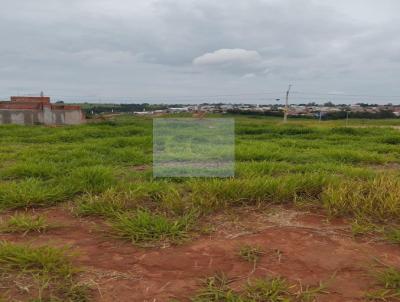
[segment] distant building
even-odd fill
[[[42,96],[38,97],[12,96],[9,101],[0,102],[0,124],[21,124],[25,125],[42,124],[50,125],[61,124],[73,125],[74,124],[80,124],[85,122],[85,118],[80,106],[59,104],[52,104],[49,97]]]
[[[189,112],[189,107],[175,107],[177,108],[170,107],[169,109],[168,107],[168,112],[170,113],[174,113]]]

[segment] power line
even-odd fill
[[[144,101],[148,100],[161,101],[165,100],[174,101],[172,100],[196,101],[207,98],[231,98],[238,97],[236,98],[253,96],[258,98],[252,98],[248,100],[254,101],[257,100],[263,101],[272,100],[283,97],[283,92],[265,91],[264,92],[248,93],[226,94],[191,95],[163,96],[108,96],[86,95],[54,95],[53,98],[72,98],[84,100],[85,99],[89,99],[103,102],[108,100],[121,101],[121,100],[128,101]],[[293,95],[294,100],[307,100],[313,99],[324,100],[332,100],[333,98],[347,98],[351,99],[358,98],[400,98],[400,95],[379,95],[357,94],[328,93],[296,91],[290,91],[291,95]],[[7,99],[10,97],[0,97],[3,99]],[[24,94],[28,96],[33,94]],[[270,95],[275,95],[275,97],[269,96]],[[265,95],[267,97],[261,97]]]
[[[323,93],[305,92],[293,91],[292,94],[296,94],[315,95],[321,95],[326,96],[324,95],[334,96],[353,97],[365,97],[384,98],[400,98],[400,95],[395,96],[381,95],[375,95],[357,94],[351,94],[333,93]]]

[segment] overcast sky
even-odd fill
[[[258,103],[272,103],[277,98],[282,98],[289,83],[293,84],[292,102],[333,100],[350,103],[363,100],[381,103],[391,102],[400,103],[400,0],[142,0],[0,0],[0,97],[7,98],[11,95],[38,93],[42,90],[53,98],[71,101],[143,101],[186,102],[209,101],[246,101]]]

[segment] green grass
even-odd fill
[[[342,182],[338,184],[329,185],[325,191],[322,199],[325,207],[332,215],[350,215],[371,218],[379,222],[398,221],[400,214],[400,201],[398,197],[400,193],[400,179],[384,175],[367,181],[354,181]]]
[[[259,246],[245,245],[243,246],[241,246],[238,253],[240,257],[246,261],[253,263],[256,263],[259,259],[259,258],[265,254],[265,252]]]
[[[89,292],[86,286],[77,282],[75,277],[80,270],[73,266],[71,260],[71,256],[66,249],[60,249],[48,246],[43,246],[35,247],[28,245],[16,244],[3,241],[0,244],[0,274],[2,277],[0,280],[0,286],[5,289],[13,290],[16,283],[20,286],[25,287],[30,289],[25,298],[31,301],[62,301],[79,302],[88,301],[88,296]]]
[[[50,224],[44,216],[36,215],[32,215],[21,213],[20,214],[16,214],[10,217],[6,220],[0,224],[0,232],[14,233],[18,233],[18,232],[26,234],[31,232],[35,232],[40,233],[45,231],[55,226]]]
[[[355,219],[351,224],[351,230],[353,235],[356,236],[371,234],[377,232],[377,226],[374,224],[364,219]]]
[[[385,235],[386,239],[391,242],[396,244],[400,244],[400,228],[388,228],[390,229],[386,230]]]
[[[69,260],[65,250],[55,248],[47,246],[37,247],[33,247],[25,245],[21,245],[10,243],[4,241],[0,243],[0,266],[2,271],[18,270],[25,272],[36,273],[41,275],[48,274],[53,274],[62,277],[71,277],[76,271]]]
[[[267,301],[274,302],[289,301],[291,295],[290,291],[290,287],[284,279],[277,277],[278,278],[264,279],[257,279],[248,283],[245,292],[245,296],[248,301]]]
[[[235,116],[235,177],[226,179],[212,178],[152,178],[152,118],[124,116],[111,121],[53,128],[34,126],[0,125],[0,212],[21,208],[47,207],[65,201],[72,201],[74,211],[79,215],[96,215],[129,226],[131,221],[143,221],[136,218],[135,209],[142,208],[156,218],[147,219],[164,225],[185,220],[185,213],[195,211],[204,216],[217,210],[234,206],[261,204],[311,204],[325,210],[331,215],[349,217],[359,221],[366,220],[376,224],[398,225],[400,221],[400,171],[396,168],[400,165],[399,130],[389,127],[400,124],[399,120],[351,120],[348,127],[341,121],[321,122],[297,119],[286,124],[275,118]],[[134,241],[164,239],[163,235],[157,235],[157,231],[149,231],[150,235],[140,235],[136,238],[133,231],[125,231],[131,227],[121,227],[123,235]],[[362,233],[367,231],[354,224],[353,231]],[[143,222],[150,230],[158,223]],[[167,226],[161,233],[170,233]],[[396,241],[397,236],[392,235],[390,240]],[[139,214],[145,217],[149,214]]]
[[[243,301],[238,293],[236,293],[231,289],[229,285],[232,281],[227,278],[224,274],[216,274],[216,275],[208,278],[204,281],[204,285],[199,294],[195,296],[192,300],[194,302],[211,302],[215,301],[215,302],[219,301],[224,302],[224,301],[229,302],[238,302]]]
[[[87,192],[100,193],[112,187],[115,183],[115,179],[113,173],[113,171],[110,167],[98,166],[83,167],[77,168],[71,172],[71,174],[66,179],[76,192]]]
[[[29,207],[50,206],[58,202],[66,200],[71,195],[68,188],[64,184],[47,182],[34,178],[28,178],[17,182],[17,181],[0,182],[0,210],[6,209],[25,208]]]
[[[370,291],[366,294],[367,299],[377,301],[396,301],[400,300],[400,270],[396,268],[392,267],[388,267],[378,271],[374,273],[375,278],[378,284],[381,288],[376,290]]]
[[[320,285],[316,287],[309,286],[305,288],[300,287],[295,284],[291,284],[286,280],[280,277],[268,278],[258,278],[248,281],[242,291],[233,290],[230,284],[237,280],[227,278],[223,273],[219,273],[205,280],[202,288],[196,296],[192,298],[193,302],[275,302],[287,302],[291,301],[296,302],[308,302],[315,301],[317,295],[326,293],[324,286]]]
[[[176,219],[167,217],[161,214],[154,214],[147,210],[138,209],[133,213],[116,214],[111,223],[111,225],[114,230],[116,236],[126,239],[132,242],[132,243],[140,245],[145,243],[164,242],[168,242],[175,243],[181,241],[186,238],[194,217],[191,213]]]
[[[126,210],[134,208],[137,204],[135,197],[134,192],[130,191],[120,191],[113,189],[109,189],[102,193],[98,194],[88,193],[78,198],[75,203],[75,207],[74,212],[81,216],[93,216],[114,217],[117,213],[121,213]]]

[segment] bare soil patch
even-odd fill
[[[242,208],[216,214],[204,221],[204,228],[213,230],[182,245],[162,248],[141,249],[129,243],[107,236],[104,231],[107,227],[101,219],[77,218],[62,206],[40,211],[51,221],[58,223],[60,227],[41,234],[16,235],[12,234],[0,234],[0,239],[16,242],[30,242],[35,245],[48,244],[55,246],[69,245],[76,253],[75,264],[83,268],[82,280],[90,284],[94,290],[93,301],[169,301],[173,299],[186,302],[199,290],[201,279],[222,271],[228,276],[239,280],[233,285],[239,287],[249,278],[268,276],[282,276],[293,282],[300,282],[304,285],[316,285],[321,281],[326,281],[328,294],[318,295],[317,301],[364,301],[364,292],[375,287],[374,278],[370,274],[376,259],[389,265],[398,266],[400,262],[400,247],[373,240],[355,240],[351,235],[347,222],[340,219],[329,220],[324,214],[301,212],[289,208],[277,207],[267,210],[251,208]],[[245,244],[260,246],[266,253],[260,259],[256,266],[241,259],[238,255],[238,249]]]

